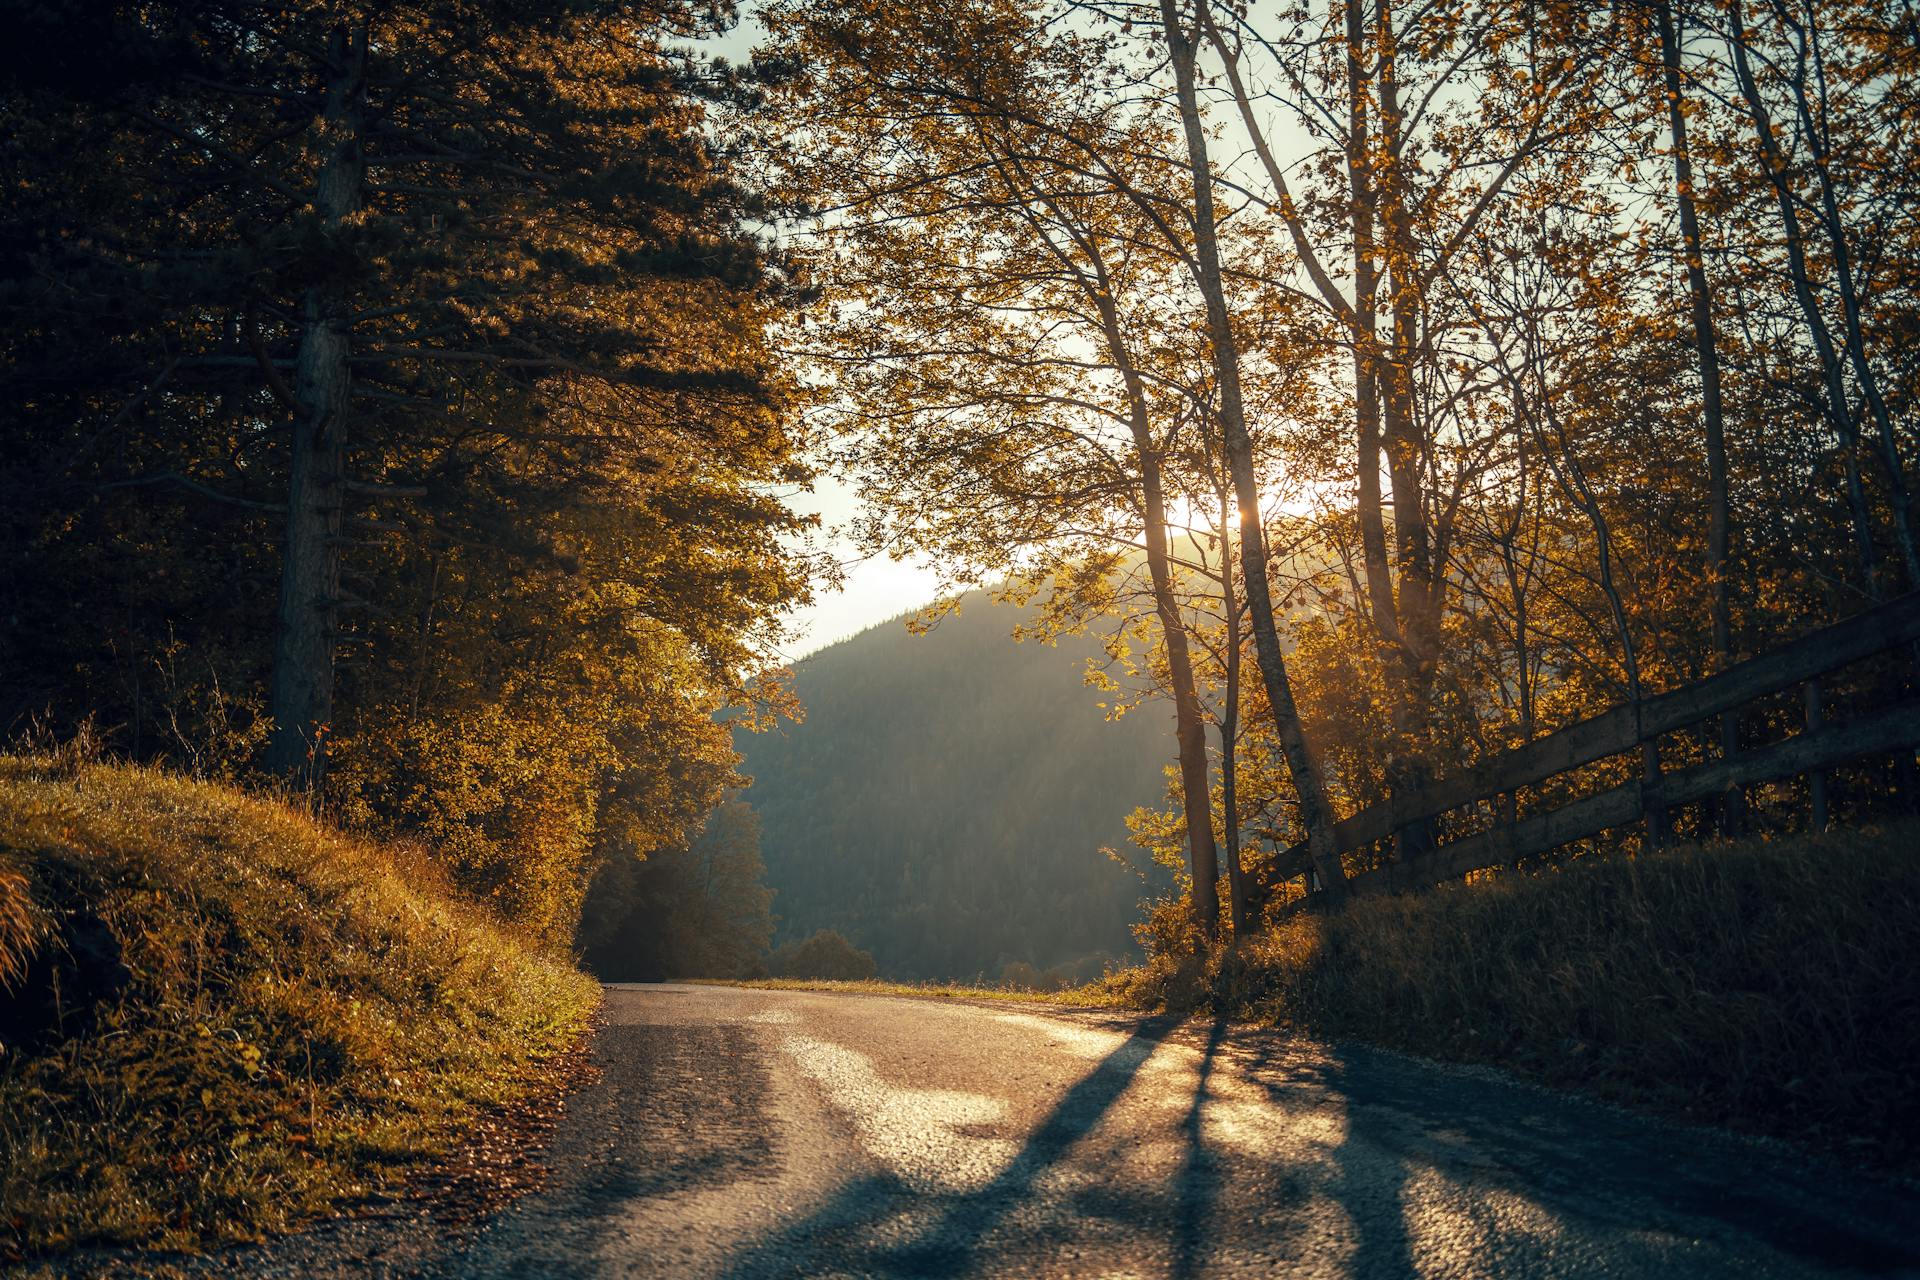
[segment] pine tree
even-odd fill
[[[136,8],[32,7],[21,30],[53,56],[4,71],[9,132],[0,161],[21,197],[0,221],[0,486],[9,502],[4,643],[9,717],[98,713],[141,755],[212,740],[376,824],[463,834],[481,888],[539,839],[566,833],[567,871],[541,882],[556,893],[577,871],[606,804],[651,842],[670,840],[733,779],[725,734],[708,722],[726,699],[743,697],[782,610],[804,589],[777,483],[804,479],[785,427],[786,385],[762,338],[782,279],[747,228],[759,203],[729,177],[708,116],[747,103],[745,87],[668,45],[709,21],[678,5],[417,0],[393,5],[176,0]]]

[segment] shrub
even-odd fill
[[[999,979],[1002,986],[1009,989],[1039,992],[1055,992],[1064,990],[1074,985],[1071,973],[1061,966],[1043,971],[1027,961],[1011,961],[1002,966]]]
[[[783,947],[774,953],[769,966],[774,976],[797,979],[819,979],[856,981],[870,979],[876,975],[877,967],[871,954],[856,947],[837,931],[822,929],[803,941]]]
[[[17,857],[0,850],[0,991],[10,991],[20,984],[37,949],[41,930],[40,914],[33,901],[25,868]]]

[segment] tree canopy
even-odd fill
[[[1916,40],[1906,11],[1878,4],[1410,5],[1371,0],[1251,8],[1205,0],[964,4],[930,12],[792,0],[769,7],[774,52],[790,66],[775,182],[815,210],[797,240],[819,299],[790,323],[791,345],[832,393],[819,415],[873,503],[868,543],[933,555],[962,583],[1009,575],[1008,595],[1048,597],[1056,620],[1098,627],[1143,554],[1155,580],[1131,615],[1158,638],[1135,662],[1179,710],[1172,812],[1139,815],[1139,838],[1185,871],[1200,932],[1215,932],[1214,845],[1226,849],[1227,896],[1242,906],[1236,875],[1303,841],[1322,886],[1343,885],[1331,821],[1609,707],[1695,680],[1916,585],[1909,488],[1916,442],[1910,220],[1897,190],[1912,177]],[[1794,789],[1734,787],[1679,817],[1691,832],[1793,829],[1810,810]],[[1799,710],[1762,705],[1665,743],[1667,768],[1732,757],[1778,735]],[[1915,761],[1906,753],[1860,765],[1848,794],[1863,809],[1912,802]],[[1911,696],[1911,674],[1892,661],[1852,674],[1832,698],[1861,705]],[[1359,860],[1418,857],[1441,833],[1423,819]],[[1197,762],[1191,734],[1207,721],[1213,758]],[[1547,796],[1506,796],[1508,819]]]

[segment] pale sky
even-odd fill
[[[822,516],[821,547],[841,560],[846,581],[842,590],[816,587],[816,601],[793,616],[792,637],[782,651],[788,659],[797,659],[876,624],[929,603],[937,596],[938,576],[923,562],[896,562],[884,556],[861,558],[849,539],[834,533],[859,510],[859,497],[852,488],[828,476],[816,480],[813,493],[789,497],[786,504],[795,511]]]
[[[884,556],[862,557],[849,538],[835,534],[859,512],[859,495],[850,487],[825,474],[814,481],[814,491],[787,497],[787,506],[798,512],[822,516],[822,529],[817,545],[841,562],[845,581],[840,590],[817,585],[815,603],[798,611],[791,620],[791,636],[780,652],[788,660],[796,660],[878,623],[931,603],[938,593],[938,576],[923,563],[896,562]],[[752,15],[752,2],[748,0],[742,22],[726,35],[701,43],[704,51],[738,62],[745,60],[764,33]]]

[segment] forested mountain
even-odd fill
[[[762,821],[762,847],[782,941],[832,927],[875,955],[882,975],[911,978],[994,976],[1006,962],[1098,967],[1100,957],[1130,950],[1129,926],[1147,889],[1139,874],[1100,852],[1104,845],[1146,862],[1126,841],[1125,817],[1134,807],[1162,799],[1171,755],[1167,718],[1156,703],[1110,723],[1080,674],[1095,642],[1072,636],[1051,647],[1011,639],[1019,612],[976,593],[928,634],[915,636],[898,620],[870,629],[798,663],[794,683],[807,717],[768,733],[735,735],[754,783],[747,795]]]

